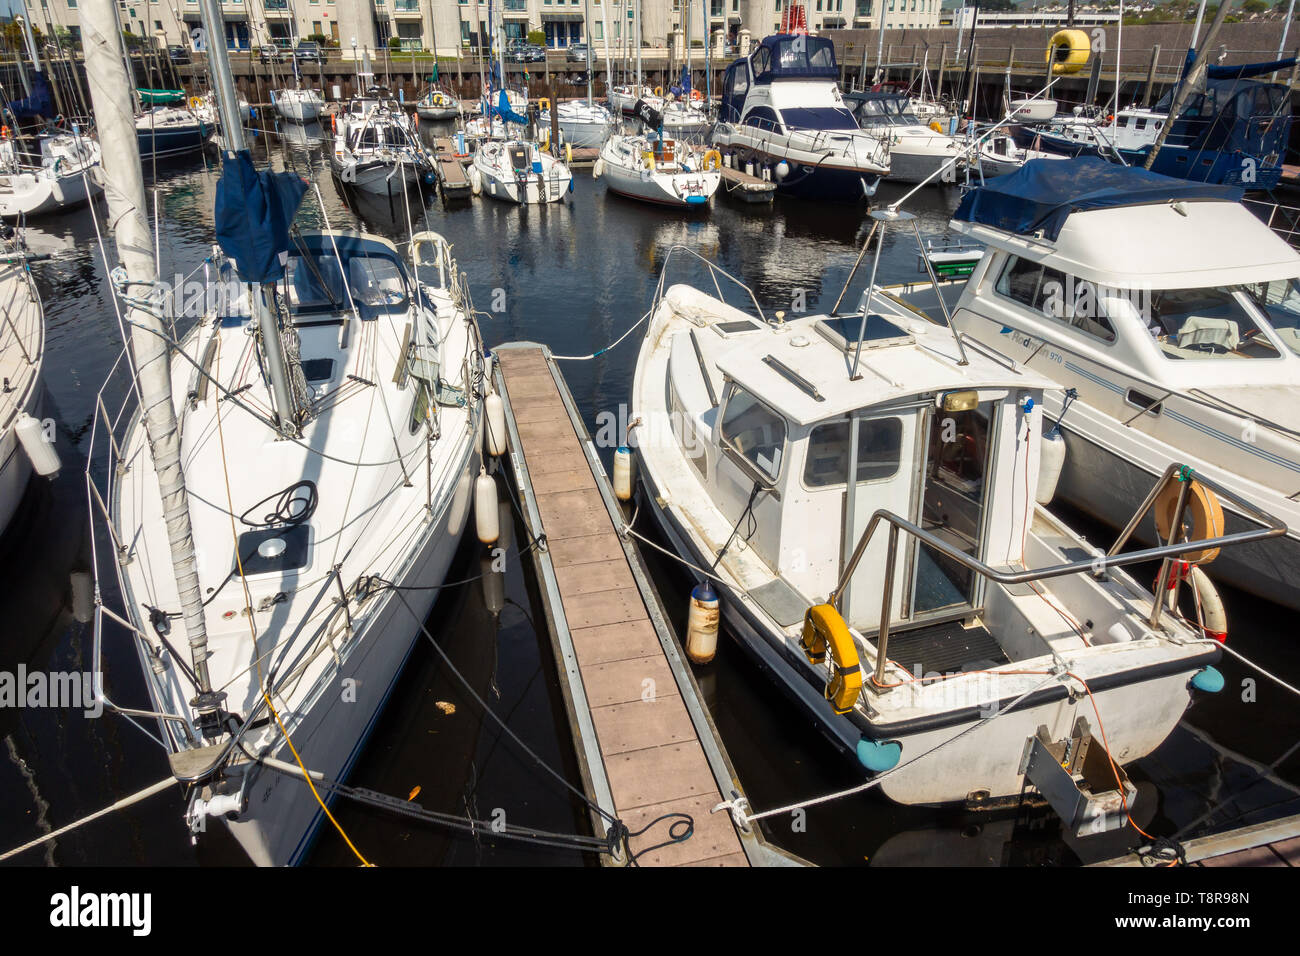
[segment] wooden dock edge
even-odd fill
[[[719,792],[729,800],[744,798],[744,792],[693,675],[682,655],[674,632],[663,611],[662,602],[635,543],[626,536],[618,534],[625,556]],[[547,621],[558,661],[562,662],[561,683],[585,785],[598,804],[612,813],[614,802],[596,739],[590,712],[549,553],[535,548],[534,555],[544,600],[551,612]],[[498,346],[496,350],[522,348],[541,350],[614,527],[619,530],[626,522],[582,416],[548,346],[522,341]],[[534,533],[542,525],[529,480],[514,414],[499,363],[493,366],[494,383],[505,401],[510,460],[525,501],[525,510]],[[812,866],[808,861],[768,843],[756,826],[738,824],[732,817],[731,822],[750,866]],[[604,821],[592,813],[600,832],[604,832]],[[621,865],[623,861],[611,861],[602,857],[602,862]]]

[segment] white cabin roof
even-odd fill
[[[675,311],[706,327],[748,319],[755,330],[730,335],[719,343],[703,331],[696,333],[706,357],[723,373],[798,425],[809,425],[868,407],[884,405],[920,394],[984,388],[1038,390],[1055,387],[1051,380],[1013,369],[984,355],[968,343],[969,365],[958,365],[958,350],[948,330],[914,314],[893,299],[877,294],[871,312],[886,317],[912,335],[912,342],[863,348],[856,382],[849,377],[854,353],[834,343],[817,327],[824,314],[788,319],[782,326],[765,326],[750,316],[686,285],[673,286],[664,297]],[[771,356],[817,389],[821,401],[764,360]]]
[[[994,247],[1102,285],[1126,288],[1161,289],[1200,288],[1275,280],[1300,276],[1300,256],[1241,203],[1212,200],[1190,201],[1109,208],[1070,213],[1055,242],[1017,234],[984,225],[952,220],[953,229]]]

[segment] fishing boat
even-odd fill
[[[100,150],[97,142],[74,125],[71,131],[42,134],[36,138],[37,154],[29,154],[22,151],[20,142],[10,137],[0,138],[0,217],[30,219],[76,207],[102,192],[102,177],[100,167]]]
[[[932,183],[955,182],[961,171],[953,159],[963,155],[964,142],[926,124],[913,111],[910,99],[906,94],[886,91],[872,92],[847,93],[845,103],[861,127],[886,139],[889,144],[889,180],[914,184],[928,181]],[[947,166],[951,174],[936,175]]]
[[[857,760],[888,798],[903,804],[986,803],[1062,774],[1086,825],[1101,830],[1123,826],[1134,795],[1121,767],[1153,751],[1174,729],[1198,688],[1222,687],[1218,643],[1152,598],[1121,566],[1158,557],[1167,573],[1189,541],[1125,555],[1100,550],[1035,502],[1042,457],[1043,398],[1051,380],[963,342],[926,313],[939,310],[936,287],[922,285],[911,302],[871,285],[853,309],[793,317],[765,311],[747,287],[709,262],[709,292],[667,280],[669,266],[692,254],[678,247],[665,263],[636,365],[628,430],[641,483],[639,506],[653,515],[672,552],[699,583],[692,598],[706,608],[718,605],[727,631],[834,745]],[[1169,493],[1226,497],[1231,493],[1172,460],[1148,490],[1164,505]],[[1282,531],[1274,522],[1266,531],[1198,539],[1196,548],[1259,540]],[[706,633],[690,631],[685,648],[698,662],[712,656]],[[1027,770],[1027,753],[1043,762]]]
[[[779,191],[807,198],[850,200],[873,196],[881,178],[890,172],[889,139],[861,128],[846,105],[838,87],[839,72],[831,40],[809,35],[777,34],[764,39],[750,56],[734,61],[725,72],[719,120],[712,132],[712,143],[726,152],[736,152],[770,167]]]
[[[1089,157],[1059,161],[1035,161],[967,196],[953,217],[952,228],[990,249],[970,279],[953,319],[963,334],[1052,379],[1076,399],[1049,392],[1045,404],[1063,439],[1064,463],[1057,495],[1112,525],[1121,526],[1148,485],[1174,457],[1236,491],[1255,507],[1278,516],[1290,529],[1285,537],[1225,553],[1208,570],[1212,578],[1293,609],[1300,608],[1300,422],[1294,397],[1300,377],[1300,255],[1241,204],[1241,188],[1187,182]],[[1240,507],[1224,506],[1229,531],[1260,524]],[[1137,535],[1149,539],[1151,526],[1142,526]]]
[[[1053,160],[1067,158],[1061,154],[1019,145],[1011,132],[997,131],[984,137],[976,132],[977,139],[973,155],[967,162],[974,168],[976,175],[971,179],[988,179],[1014,172],[1032,159]]]
[[[469,171],[473,193],[519,204],[542,204],[560,201],[572,187],[572,174],[564,162],[542,150],[535,142],[511,139],[483,141],[477,148]]]
[[[461,110],[461,103],[458,97],[442,86],[434,86],[425,92],[417,101],[415,107],[417,115],[421,120],[432,121],[443,121],[459,117]]]
[[[113,0],[87,0],[80,9],[95,104],[112,187],[107,189],[122,268],[115,273],[115,291],[126,307],[134,376],[142,407],[111,418],[90,445],[117,460],[88,467],[91,500],[123,551],[97,566],[116,574],[123,604],[116,614],[130,629],[112,634],[135,645],[151,704],[133,713],[156,717],[174,776],[186,784],[187,820],[196,836],[221,819],[256,864],[295,864],[304,858],[335,794],[323,781],[343,781],[361,753],[432,605],[467,524],[474,473],[478,473],[484,356],[466,287],[446,242],[433,234],[412,235],[410,258],[387,239],[343,229],[296,230],[291,221],[308,185],[293,174],[256,170],[237,122],[225,50],[212,49],[215,86],[231,135],[216,192],[217,245],[212,272],[222,286],[207,316],[174,345],[154,287],[156,268],[134,142],[115,119],[128,94]],[[205,29],[221,35],[217,0],[202,0]],[[108,618],[102,614],[94,629],[97,666]]]
[[[717,151],[693,147],[662,135],[653,134],[626,136],[615,134],[605,141],[593,172],[597,178],[603,177],[611,191],[627,197],[663,205],[689,208],[706,206],[721,184],[721,159]]]
[[[422,185],[435,182],[433,164],[407,116],[382,96],[352,100],[346,112],[335,120],[333,149],[330,156],[331,170],[337,181],[364,191],[389,195],[401,194],[404,190],[418,191]]]
[[[45,326],[43,305],[28,265],[28,256],[19,235],[5,226],[6,237],[0,238],[0,308],[7,319],[0,328],[0,375],[5,385],[0,392],[0,534],[8,527],[21,501],[36,464],[41,473],[49,476],[57,472],[59,465],[52,432],[48,432],[40,416],[41,380],[45,342]]]

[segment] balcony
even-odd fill
[[[528,12],[527,0],[504,0],[503,7],[503,14],[507,16],[513,16],[517,17],[522,16],[526,17]]]
[[[402,19],[420,19],[422,16],[419,0],[394,0],[393,5],[393,12],[395,17]]]
[[[263,0],[263,7],[268,18],[273,18],[288,17],[292,15],[288,4],[288,0]]]

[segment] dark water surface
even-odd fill
[[[545,342],[558,355],[587,356],[614,341],[647,310],[668,251],[678,244],[718,263],[750,286],[766,309],[831,307],[868,231],[864,206],[786,202],[750,207],[718,197],[706,213],[685,215],[613,197],[584,170],[576,170],[573,194],[557,206],[518,208],[484,198],[446,207],[435,195],[406,202],[340,195],[326,170],[304,204],[300,226],[362,227],[402,242],[410,224],[446,235],[469,281],[488,345],[517,340]],[[57,481],[35,483],[0,560],[0,669],[76,670],[88,666],[92,632],[68,611],[68,572],[86,566],[89,530],[84,481],[86,445],[98,391],[121,346],[91,215],[83,209],[29,228],[29,245],[54,257],[33,267],[48,315],[45,379],[65,467]],[[581,806],[489,719],[430,643],[421,641],[350,782],[418,802],[430,809],[571,833],[590,831]],[[1134,816],[1152,834],[1189,836],[1300,811],[1300,711],[1285,692],[1260,677],[1252,703],[1238,689],[1251,672],[1225,656],[1226,692],[1196,704],[1166,744],[1128,769],[1141,791]],[[1128,833],[1079,841],[1063,838],[1052,814],[901,808],[871,794],[809,809],[803,830],[777,819],[766,831],[775,843],[822,864],[1074,864],[1124,850]],[[168,763],[158,746],[120,717],[92,719],[62,710],[0,710],[0,850],[25,842],[166,776]],[[530,563],[511,549],[503,605],[487,600],[480,580],[446,590],[427,625],[456,671],[538,756],[574,783],[578,777]],[[852,785],[861,777],[753,667],[732,642],[723,640],[717,660],[695,672],[753,806],[762,809]],[[160,795],[25,854],[18,863],[241,864],[242,852],[218,825],[193,847],[178,789]],[[450,833],[375,810],[342,804],[336,814],[356,845],[378,864],[580,865],[592,861],[575,850],[531,847],[492,839],[490,832]],[[211,251],[215,171],[212,157],[169,167],[158,176],[160,273],[166,278],[193,271]],[[1300,649],[1282,611],[1237,593],[1226,593],[1233,646],[1293,682],[1300,673]],[[565,362],[565,376],[590,429],[627,400],[636,352],[637,336],[595,360]],[[105,644],[107,691],[122,703],[140,705],[145,699],[134,652],[118,629],[108,631]],[[908,203],[926,237],[943,235],[959,194],[928,188]],[[916,241],[902,234],[885,237],[880,282],[917,278]],[[264,136],[274,160],[304,173],[321,169],[324,154],[294,129],[293,142]],[[671,560],[654,557],[651,569],[678,626],[684,622],[689,581]],[[320,865],[352,865],[356,860],[330,828],[324,827],[311,861]],[[482,555],[471,534],[448,579],[459,581],[480,575]],[[703,271],[682,258],[669,280],[705,282]],[[1082,515],[1069,516],[1096,541],[1110,536]],[[904,191],[885,183],[878,198],[890,202]],[[105,604],[117,601],[105,578]]]

